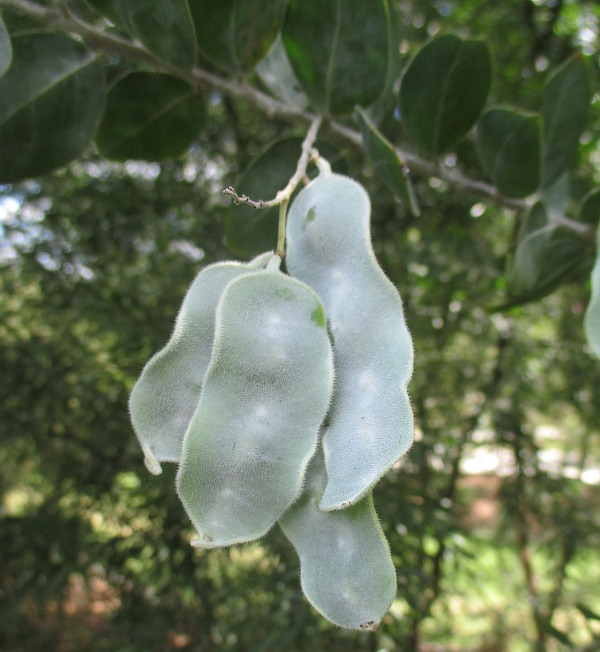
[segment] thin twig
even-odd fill
[[[246,204],[251,206],[256,209],[267,208],[277,206],[289,201],[293,192],[306,175],[307,167],[310,160],[314,145],[322,119],[319,117],[315,117],[310,126],[301,147],[301,154],[298,160],[296,170],[286,186],[276,194],[275,198],[268,200],[253,200],[245,195],[239,195],[231,185],[222,192],[232,197],[235,205]]]
[[[595,231],[587,224],[573,220],[562,214],[551,209],[547,209],[547,213],[549,220],[549,224],[553,227],[562,227],[575,232],[584,237],[588,237],[595,241]]]
[[[282,261],[285,255],[285,240],[286,222],[287,210],[289,202],[289,199],[284,199],[280,205],[279,210],[278,236],[277,243],[277,247],[274,253],[279,256]]]
[[[235,204],[247,204],[256,209],[279,206],[279,215],[277,245],[275,253],[282,261],[285,255],[285,234],[287,209],[291,196],[296,188],[307,176],[307,168],[309,161],[319,162],[318,153],[313,147],[322,121],[320,117],[316,117],[311,124],[301,146],[301,153],[294,173],[285,187],[277,192],[275,198],[268,200],[253,200],[245,195],[239,195],[233,187],[226,188],[222,193],[232,197]]]
[[[51,7],[43,6],[29,0],[0,0],[0,8],[21,14],[48,26],[79,37],[88,44],[105,53],[113,54],[148,65],[154,70],[166,73],[186,81],[194,88],[215,90],[229,97],[243,99],[270,117],[276,117],[293,122],[312,124],[318,116],[311,112],[304,111],[278,100],[255,88],[245,81],[231,81],[199,67],[183,69],[161,60],[145,48],[141,43],[106,32],[100,27],[82,20],[63,5]],[[445,182],[455,191],[485,200],[490,200],[497,204],[521,210],[529,208],[528,200],[506,197],[500,194],[495,186],[486,182],[469,178],[456,168],[450,168],[412,152],[396,147],[396,151],[401,160],[407,163],[413,173],[426,176],[436,176]],[[328,131],[357,148],[363,148],[363,140],[360,132],[332,119],[328,119],[325,125]],[[588,233],[594,233],[594,227],[586,225]]]

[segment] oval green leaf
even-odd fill
[[[403,75],[400,90],[400,102],[401,122],[407,134],[421,150],[436,156],[446,151],[454,145],[473,127],[483,108],[489,91],[491,76],[491,63],[489,51],[485,42],[476,40],[462,40],[453,34],[438,36],[421,48],[412,59]]]
[[[198,45],[201,55],[218,67],[227,71],[250,72],[265,55],[273,43],[281,26],[285,10],[285,0],[190,0],[189,4],[196,31]]]
[[[121,0],[120,5],[121,14],[129,27],[131,34],[139,39],[145,47],[164,61],[183,68],[191,68],[195,65],[197,56],[196,35],[187,0],[154,0],[150,9],[146,3],[142,3],[137,0]]]
[[[94,53],[67,37],[45,33],[27,34],[12,37],[13,57],[11,68],[0,80],[0,182],[11,182],[41,174],[66,164],[81,154],[91,141],[104,109],[105,95],[103,73]]]
[[[591,91],[587,67],[581,54],[576,54],[550,76],[546,84],[542,114],[544,123],[543,146],[543,160],[542,183],[544,187],[551,185],[560,175],[571,167],[575,161],[579,144],[579,138],[585,125],[591,98]]]
[[[387,0],[323,0],[319,2],[306,2],[302,0],[289,0],[282,32],[283,42],[293,69],[308,96],[321,111],[334,114],[343,114],[351,112],[356,104],[367,106],[376,100],[383,92],[391,59],[391,25]]]
[[[96,144],[101,154],[107,158],[117,160],[135,159],[156,160],[178,156],[184,152],[198,135],[205,122],[206,116],[203,98],[186,83],[168,75],[143,72],[136,72],[120,80],[109,92],[105,114],[96,136]]]
[[[12,59],[12,48],[9,33],[0,15],[0,77],[2,77],[10,66]]]
[[[509,294],[513,299],[508,305],[516,305],[536,300],[550,293],[560,285],[571,281],[583,274],[589,274],[590,266],[590,243],[572,231],[555,225],[549,216],[547,207],[540,201],[535,204],[526,215],[519,231],[515,253],[508,261],[507,276],[507,287]]]
[[[419,216],[420,212],[407,168],[391,144],[378,130],[371,120],[369,116],[361,107],[357,107],[357,117],[361,130],[366,151],[371,159],[376,176],[380,178],[384,185],[408,207],[415,216]]]
[[[500,192],[508,197],[526,197],[538,189],[541,178],[541,119],[539,115],[525,113],[506,108],[494,108],[485,112],[478,121],[476,132],[476,147],[478,156],[485,171]]]

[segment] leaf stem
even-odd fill
[[[320,174],[326,176],[331,174],[332,172],[330,163],[325,159],[317,155],[315,158],[315,163],[319,170]]]
[[[283,261],[285,254],[285,236],[286,222],[287,210],[289,202],[289,199],[285,199],[280,205],[279,210],[278,235],[277,243],[277,247],[274,254],[278,255]]]

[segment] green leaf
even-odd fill
[[[569,229],[563,228],[553,223],[546,207],[542,202],[537,202],[525,217],[519,232],[515,254],[509,261],[507,272],[507,288],[513,300],[510,305],[525,303],[542,297],[550,293],[561,284],[571,281],[582,273],[588,275],[591,263],[590,254],[590,243]]]
[[[28,34],[12,37],[13,59],[10,69],[0,80],[0,182],[11,182],[38,175],[66,164],[81,154],[91,141],[102,114],[105,101],[103,73],[94,53],[67,37],[45,33]]]
[[[578,220],[586,223],[596,225],[600,220],[600,189],[594,189],[584,196],[579,205],[578,212]]]
[[[474,125],[484,106],[488,94],[491,77],[491,62],[487,45],[482,41],[461,39],[454,35],[449,34],[436,37],[419,50],[409,64],[403,76],[400,91],[400,107],[402,124],[407,134],[423,151],[437,156],[455,145]]]
[[[285,187],[295,171],[301,153],[302,137],[288,137],[275,142],[270,145],[250,163],[235,187],[238,194],[245,194],[256,200],[261,199],[265,200],[272,199],[278,191]],[[227,247],[235,256],[246,259],[275,248],[277,240],[278,218],[278,207],[256,210],[247,205],[230,205],[227,209],[224,218]],[[325,142],[317,141],[316,145],[320,153],[331,160],[334,150]]]
[[[292,66],[306,93],[320,110],[337,114],[349,113],[356,104],[366,106],[375,101],[383,92],[391,57],[391,26],[387,0],[323,0],[319,2],[306,2],[302,0],[289,0],[282,32],[283,42]]]
[[[115,24],[119,29],[136,38],[150,51],[162,60],[179,67],[189,69],[195,65],[197,57],[197,47],[195,30],[187,0],[158,0],[152,3],[151,11],[146,3],[141,3],[134,0],[85,0],[86,4]]]
[[[396,152],[391,144],[377,129],[366,112],[357,106],[358,121],[361,129],[366,150],[372,161],[375,173],[394,195],[401,199],[414,215],[419,216],[420,212],[409,176],[407,168]]]
[[[526,197],[538,189],[541,178],[541,119],[539,115],[525,113],[505,108],[493,108],[484,113],[477,124],[476,141],[477,154],[484,169],[500,192],[509,197]]]
[[[271,92],[275,96],[292,106],[301,110],[308,106],[309,100],[301,88],[300,84],[293,71],[282,42],[279,34],[266,56],[256,67],[256,72],[263,83]]]
[[[120,11],[133,36],[137,37],[148,49],[162,60],[183,68],[191,68],[195,65],[197,56],[196,36],[187,0],[154,0],[150,9],[146,3],[141,3],[137,0],[121,0],[120,5]]]
[[[591,97],[590,84],[586,65],[581,55],[577,54],[558,69],[547,81],[542,112],[544,123],[542,186],[549,186],[564,172],[569,169],[576,159],[580,136],[583,130],[587,116]]]
[[[205,121],[206,115],[203,100],[187,83],[168,75],[143,72],[136,72],[122,79],[111,89],[107,99],[106,111],[96,137],[96,145],[103,156],[114,160],[136,159],[157,160],[179,156],[185,151],[197,136]]]
[[[376,100],[368,106],[368,113],[372,121],[376,125],[380,125],[387,115],[393,112],[397,103],[397,84],[404,66],[406,55],[399,55],[401,47],[404,28],[399,12],[392,10],[389,13],[388,47],[389,57],[385,83],[382,92]]]
[[[10,66],[12,59],[12,48],[9,33],[0,15],[0,77],[3,76]]]
[[[190,0],[190,10],[194,22],[199,50],[204,57],[221,69],[242,72],[250,72],[266,54],[273,43],[280,29],[285,10],[285,0],[202,0]]]

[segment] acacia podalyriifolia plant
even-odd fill
[[[278,190],[274,200],[253,200],[230,189],[235,203],[251,205],[231,207],[224,227],[231,250],[251,263],[220,263],[202,270],[184,300],[171,341],[145,368],[131,396],[132,419],[151,472],[160,472],[160,461],[181,462],[177,489],[199,534],[199,545],[225,545],[257,537],[278,520],[299,553],[304,593],[325,616],[343,627],[372,627],[387,609],[396,591],[393,566],[374,513],[370,491],[382,474],[407,450],[412,440],[412,417],[405,388],[412,370],[412,349],[398,294],[379,269],[369,243],[369,199],[359,183],[332,172],[312,148],[359,147],[368,155],[378,179],[416,216],[421,210],[411,178],[436,178],[458,192],[511,208],[519,222],[496,311],[543,297],[564,283],[585,283],[594,264],[600,193],[591,174],[571,182],[592,94],[589,65],[578,51],[548,74],[537,112],[487,105],[493,67],[485,42],[445,33],[409,47],[410,60],[401,60],[399,20],[388,0],[252,1],[159,0],[146,12],[129,0],[46,3],[0,0],[0,183],[12,184],[70,163],[93,143],[105,158],[157,160],[182,155],[208,126],[205,92],[212,91],[240,100],[268,115],[310,128],[300,150],[300,138],[276,143],[253,162],[237,188],[262,198]],[[596,258],[584,328],[591,351],[600,356],[598,277],[600,258]],[[473,179],[461,172],[455,151],[469,144],[482,178]],[[294,190],[305,179],[310,156],[322,169],[290,205],[287,251],[284,220]],[[319,128],[332,142],[315,143]],[[389,128],[393,108],[401,130]],[[289,277],[278,270],[285,253]],[[278,230],[277,249],[269,251]]]

